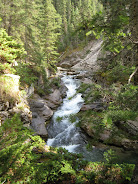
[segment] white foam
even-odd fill
[[[66,146],[62,146],[60,147],[64,148],[70,152],[75,153],[75,149],[80,145],[78,144],[76,145],[72,145]]]

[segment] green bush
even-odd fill
[[[107,116],[111,118],[113,122],[122,121],[131,120],[135,120],[135,119],[137,116],[137,112],[130,111],[124,110],[118,110],[114,111],[109,111],[107,112]]]
[[[13,69],[10,64],[14,62],[14,61],[22,58],[25,54],[26,53],[22,45],[18,43],[16,42],[18,41],[12,40],[14,39],[10,36],[8,36],[8,35],[4,29],[0,29],[0,62],[1,60],[0,71],[2,73],[12,73],[13,71]]]
[[[117,65],[105,72],[105,78],[108,82],[110,84],[114,83],[119,82],[123,84],[126,84],[129,78],[129,77],[134,70],[134,67],[125,66],[123,65],[117,64]]]
[[[59,183],[61,184],[66,182],[73,183],[80,183],[84,184],[97,183],[109,183],[122,184],[131,179],[134,169],[134,165],[128,164],[120,164],[122,165],[99,162],[90,162],[83,160],[82,155],[70,153],[66,150],[62,148],[53,148],[51,149],[45,146],[45,142],[38,136],[34,136],[32,131],[25,128],[24,127],[17,114],[12,119],[8,119],[4,122],[0,128],[0,182],[15,184],[23,183],[34,184],[41,184],[45,183],[50,184]],[[110,155],[108,153],[107,157]]]
[[[20,76],[20,78],[21,76],[20,81],[22,85],[24,84],[31,85],[31,84],[36,82],[38,79],[38,72],[36,71],[35,70],[33,66],[32,64],[32,66],[28,63],[29,64],[21,62],[20,62],[16,68],[16,74]]]
[[[116,97],[116,103],[119,105],[121,109],[132,110],[134,111],[138,109],[138,103],[137,99],[138,95],[138,86],[136,86],[129,84],[131,85],[126,85],[122,86],[122,87],[117,96]]]

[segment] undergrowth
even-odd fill
[[[110,150],[105,154],[105,162],[89,162],[83,159],[82,155],[70,153],[66,150],[62,148],[46,148],[45,143],[39,136],[34,136],[32,131],[25,128],[24,127],[17,114],[11,119],[7,119],[4,123],[0,128],[0,182],[17,184],[17,183],[40,184],[45,183],[49,184],[60,183],[73,183],[80,184],[78,183],[89,184],[93,183],[110,184],[108,183],[120,184],[127,183],[127,181],[130,181],[133,174],[134,166],[133,164],[123,164],[119,165],[117,164],[113,164],[111,161],[113,157]]]

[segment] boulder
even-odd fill
[[[133,135],[138,135],[138,121],[136,121],[128,120],[126,123],[127,126],[126,127],[129,133]]]
[[[1,111],[0,114],[0,127],[2,123],[9,117],[9,113],[6,111]]]
[[[39,110],[40,117],[41,116],[45,119],[43,120],[48,120],[52,117],[53,113],[53,111],[46,105],[44,105],[44,107],[40,109]]]
[[[36,113],[34,117],[34,113],[33,115],[32,122],[31,123],[31,127],[34,129],[37,134],[42,136],[47,137],[48,135],[45,125],[45,120],[42,118],[37,114]]]
[[[33,117],[35,113],[38,113],[39,116],[45,120],[49,120],[52,116],[53,115],[53,111],[48,107],[47,102],[39,97],[38,99],[32,99],[30,103],[31,110],[33,113]]]
[[[71,64],[64,62],[60,64],[60,67],[69,69],[70,67],[71,69]]]
[[[134,150],[138,151],[138,140],[132,140],[125,138],[123,139],[122,139],[121,143],[123,147],[127,150]]]
[[[85,78],[81,81],[85,84],[92,84],[94,82],[92,80],[88,78]]]
[[[63,82],[61,80],[60,89],[59,90],[62,98],[66,97],[66,93],[68,89],[67,88]]]
[[[57,108],[59,105],[53,103],[47,100],[45,100],[46,103],[48,107],[54,110],[57,109]]]
[[[84,105],[86,104],[82,105],[81,110],[82,111],[92,110],[91,109],[91,105]]]
[[[54,92],[47,96],[45,96],[45,99],[57,105],[61,104],[62,102],[61,94],[59,90],[57,89],[55,89]]]
[[[33,104],[33,108],[40,108],[44,107],[45,103],[43,100],[44,99],[37,99],[35,102],[34,100],[32,106]]]
[[[29,100],[31,101],[29,102],[32,113],[32,119],[31,126],[37,134],[43,136],[43,137],[47,137],[48,136],[47,131],[45,125],[45,121],[49,120],[52,116],[53,115],[53,111],[49,108],[47,101],[43,99],[38,95],[34,95],[34,98]]]
[[[106,108],[104,107],[102,102],[95,102],[92,104],[85,105],[85,104],[81,107],[81,111],[92,110],[96,111],[97,112],[102,111]]]
[[[105,141],[109,139],[111,135],[111,130],[106,129],[101,133],[99,134],[100,138],[99,139],[103,141]]]
[[[127,122],[124,121],[116,122],[116,125],[121,129],[125,131],[131,135],[133,136],[137,136],[138,134],[138,121],[136,120],[134,121],[130,120],[125,121]]]

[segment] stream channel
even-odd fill
[[[49,146],[58,147],[62,147],[69,151],[70,152],[83,154],[84,158],[85,159],[91,161],[102,161],[103,159],[103,154],[107,149],[108,148],[98,147],[94,147],[93,145],[93,149],[89,151],[86,148],[89,139],[86,135],[81,129],[81,128],[76,126],[79,120],[76,120],[73,124],[70,119],[71,115],[73,115],[77,114],[80,110],[84,102],[83,98],[82,98],[80,93],[76,93],[76,91],[80,84],[79,80],[75,79],[75,75],[66,75],[65,73],[61,79],[67,88],[68,89],[66,93],[66,98],[63,99],[63,103],[62,104],[53,115],[51,122],[47,128],[48,133],[49,137],[47,141],[47,145]],[[118,157],[117,160],[118,163],[122,163],[124,162],[138,164],[138,162],[137,158],[138,154],[133,151],[126,151],[122,149],[124,148],[115,148],[114,146],[110,146],[110,148],[114,150],[114,148],[117,149],[116,153]]]
[[[88,151],[86,148],[87,142],[88,144],[88,139],[86,135],[84,134],[80,128],[76,126],[76,125],[79,120],[76,120],[76,122],[71,123],[70,119],[71,115],[74,115],[79,112],[82,105],[84,101],[80,93],[76,94],[76,91],[79,86],[79,81],[72,76],[68,75],[69,76],[65,75],[62,78],[62,80],[66,87],[67,87],[66,98],[63,99],[63,103],[54,114],[52,120],[47,129],[49,137],[47,141],[47,145],[49,146],[58,147],[62,147],[66,149],[70,152],[77,153],[82,153],[85,159],[93,161],[99,161],[103,159],[103,154],[104,150],[102,149],[97,148],[93,147],[92,151]]]

